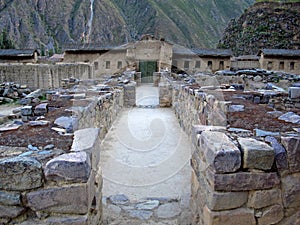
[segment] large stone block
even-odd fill
[[[294,214],[290,216],[286,216],[285,214],[285,218],[278,223],[278,225],[293,225],[300,224],[300,211],[298,210],[299,211]]]
[[[289,87],[289,97],[292,99],[299,99],[300,97],[300,87]]]
[[[12,158],[5,158],[0,160],[0,189],[14,191],[20,191],[27,190],[35,188],[42,186],[42,176],[43,178],[42,166],[40,162],[33,158],[27,157],[14,157]]]
[[[96,128],[85,128],[87,129],[83,129],[75,131],[74,135],[74,139],[71,150],[72,151],[76,152],[81,151],[88,151],[90,152],[94,146],[98,137],[99,137],[100,129]]]
[[[258,225],[272,224],[276,224],[283,219],[284,215],[283,207],[280,205],[274,205],[269,207],[268,207],[261,210],[261,215],[257,218],[258,222]]]
[[[250,172],[240,172],[232,174],[217,174],[212,171],[208,169],[206,172],[206,178],[213,190],[218,191],[248,191],[253,190],[268,189],[272,188],[280,183],[277,173],[273,172],[268,173]]]
[[[224,133],[219,132],[207,131],[203,131],[200,138],[200,148],[204,153],[203,157],[207,164],[217,173],[225,173],[234,172],[240,169],[241,163],[241,153],[239,149],[235,145]]]
[[[25,208],[17,206],[4,206],[0,205],[0,218],[15,218],[20,215],[25,211]]]
[[[294,208],[296,211],[299,210],[300,204],[300,173],[295,173],[297,174],[293,174],[283,177],[282,180],[282,193],[283,201],[285,208]]]
[[[283,137],[282,136],[281,141],[287,152],[287,158],[289,166],[289,171],[293,173],[296,172],[300,172],[300,137]]]
[[[289,168],[288,167],[287,153],[284,147],[279,143],[275,137],[267,136],[265,139],[265,141],[269,142],[274,150],[275,154],[275,160],[276,166],[279,172],[282,172]]]
[[[208,208],[215,211],[224,210],[234,209],[240,207],[246,203],[248,198],[248,192],[220,192],[212,191],[207,194],[207,200],[206,198]]]
[[[212,211],[207,207],[205,205],[204,210],[204,224],[207,225],[231,225],[235,224],[242,225],[256,225],[256,223],[254,215],[254,210],[249,209],[245,208],[241,208],[233,210],[223,211],[218,212],[214,211]]]
[[[10,192],[0,191],[0,205],[12,206],[21,205],[21,194],[16,192]]]
[[[199,145],[199,141],[200,135],[203,131],[215,131],[224,132],[226,131],[226,127],[222,126],[213,126],[197,125],[192,125],[192,140],[193,144],[197,146]]]
[[[256,169],[267,170],[271,169],[272,166],[274,161],[275,154],[273,148],[266,144],[266,143],[250,138],[238,138],[238,140],[241,146],[241,149],[243,153],[243,168],[248,169]]]
[[[271,205],[278,204],[282,204],[281,191],[280,189],[270,189],[272,190],[267,190],[251,191],[249,194],[249,198],[247,206],[251,208],[253,208],[257,209],[266,207]]]
[[[45,167],[45,175],[47,180],[53,180],[58,181],[60,180],[76,182],[87,182],[91,169],[91,164],[90,159],[86,152],[76,152],[74,153],[64,154],[57,157],[47,162],[46,166]]]
[[[84,129],[78,130],[74,133],[74,138],[73,143],[71,149],[72,152],[76,152],[83,151],[87,152],[91,158],[92,164],[92,168],[95,169],[97,168],[100,160],[100,129],[96,128],[88,128]]]
[[[48,111],[48,103],[44,103],[37,105],[34,110],[34,115],[38,116],[42,116],[46,115],[46,114]]]
[[[79,185],[75,186],[70,186],[54,188],[51,188],[43,190],[31,192],[26,195],[28,203],[28,207],[35,211],[40,211],[52,213],[69,214],[86,214],[88,211],[88,196],[87,189],[86,185]]]

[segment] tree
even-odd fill
[[[11,49],[15,48],[15,47],[12,40],[10,40],[8,34],[6,30],[2,30],[1,34],[0,35],[0,49]]]

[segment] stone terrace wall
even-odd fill
[[[94,97],[75,100],[72,109],[73,113],[79,120],[79,130],[75,131],[73,143],[70,153],[59,154],[49,159],[40,160],[39,158],[14,155],[22,153],[21,148],[4,147],[0,149],[1,156],[0,161],[0,224],[11,224],[32,225],[36,224],[45,225],[61,224],[80,225],[96,225],[101,224],[102,214],[102,178],[101,171],[99,167],[100,149],[100,143],[124,104],[123,97],[123,89],[100,95],[94,95]]]
[[[61,87],[61,79],[67,79],[71,77],[82,79],[92,79],[94,75],[94,69],[92,65],[84,63],[53,64],[26,64],[16,63],[12,64],[4,63],[0,65],[0,82],[13,82],[21,84],[25,84],[34,89],[52,89]]]

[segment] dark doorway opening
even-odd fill
[[[143,83],[153,83],[153,73],[157,71],[157,62],[155,61],[140,61],[139,64],[139,70],[141,73],[142,84]]]

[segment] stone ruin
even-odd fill
[[[300,220],[300,136],[299,132],[300,122],[299,110],[300,88],[297,83],[290,86],[289,93],[283,93],[276,87],[269,87],[259,91],[247,90],[253,83],[240,77],[214,77],[205,75],[177,77],[178,75],[166,73],[156,73],[154,85],[159,87],[159,97],[160,107],[172,107],[181,127],[189,136],[193,146],[191,160],[192,173],[191,186],[191,223],[208,225],[255,224],[298,224]],[[89,80],[83,87],[84,81],[74,80],[65,80],[65,90],[47,92],[47,99],[39,99],[40,91],[29,92],[20,102],[24,104],[11,118],[20,122],[12,122],[14,128],[10,130],[2,126],[1,137],[7,132],[17,131],[27,124],[38,127],[47,127],[60,136],[56,142],[70,140],[70,144],[65,148],[46,143],[42,146],[31,145],[17,147],[6,145],[0,146],[0,224],[19,224],[23,225],[40,224],[50,225],[55,224],[100,224],[103,218],[102,207],[102,176],[99,169],[100,144],[123,107],[135,107],[135,86],[140,83],[140,74],[133,73],[131,77],[124,79],[112,77],[103,85]],[[50,105],[66,101],[67,103],[56,108]],[[60,109],[62,113],[53,118],[49,116]],[[261,117],[256,122],[254,113]],[[243,119],[238,124],[238,117]]]

